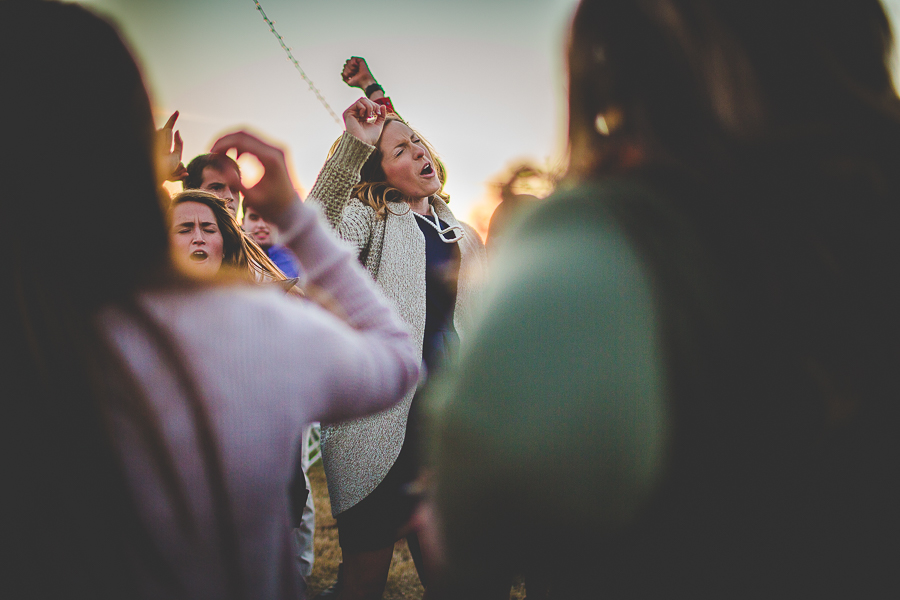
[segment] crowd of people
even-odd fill
[[[184,167],[176,113],[157,131],[139,68],[114,25],[75,3],[0,1],[0,71],[9,122],[2,133],[12,252],[0,275],[6,408],[3,434],[8,507],[3,518],[7,591],[34,598],[304,598],[314,555],[306,449],[310,423],[322,422],[321,452],[343,557],[337,581],[319,599],[377,600],[383,593],[396,541],[406,538],[429,600],[508,599],[513,576],[524,574],[529,598],[660,597],[893,597],[900,525],[896,512],[900,411],[900,296],[891,279],[900,271],[900,102],[891,77],[892,30],[880,0],[581,0],[571,23],[568,47],[569,170],[551,199],[510,203],[495,227],[502,235],[489,260],[480,236],[452,213],[444,186],[447,170],[434,150],[397,112],[363,58],[347,59],[341,77],[365,94],[343,112],[344,126],[306,200],[299,198],[280,149],[240,130],[224,136]],[[249,188],[229,150],[256,156],[265,174]],[[184,184],[172,198],[161,185],[166,179]],[[39,236],[22,225],[39,216]],[[37,37],[22,23],[41,24]]]

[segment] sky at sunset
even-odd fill
[[[489,182],[520,161],[529,160],[540,165],[558,166],[564,147],[564,87],[563,52],[566,27],[577,0],[259,0],[298,61],[338,115],[361,94],[343,83],[339,76],[345,58],[362,55],[405,119],[431,142],[448,167],[452,208],[461,218],[478,221],[490,204]],[[117,20],[143,67],[159,126],[176,108],[181,114],[177,126],[185,140],[184,162],[207,149],[220,134],[244,127],[286,147],[299,187],[310,189],[332,143],[342,131],[293,67],[255,7],[254,0],[88,0],[84,2]],[[884,2],[893,19],[900,14],[900,0]]]
[[[576,0],[259,0],[303,68],[338,115],[362,94],[339,79],[343,63],[351,55],[363,56],[403,117],[431,142],[448,167],[451,205],[464,220],[489,191],[485,183],[523,158],[540,164],[557,163],[564,146],[564,103],[563,49],[567,24]],[[310,189],[331,145],[342,131],[288,60],[251,0],[91,0],[83,2],[116,19],[143,67],[159,126],[174,109],[181,111],[177,126],[185,140],[184,162],[207,150],[219,134],[246,127],[288,148],[291,165],[302,189]]]

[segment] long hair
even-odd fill
[[[244,242],[244,236],[236,220],[228,210],[224,200],[209,192],[194,189],[190,189],[177,194],[172,198],[170,211],[180,204],[187,202],[193,202],[204,205],[211,209],[216,220],[218,228],[223,237],[223,263],[230,266],[249,270],[249,263]]]
[[[176,206],[185,202],[196,202],[211,208],[223,238],[223,264],[233,268],[239,273],[245,273],[250,276],[250,280],[281,281],[288,279],[267,255],[241,228],[236,219],[228,209],[225,201],[209,192],[195,189],[189,189],[175,195],[172,199],[170,211]]]
[[[668,482],[645,529],[620,542],[624,558],[654,547],[645,559],[666,572],[644,586],[649,589],[699,577],[733,586],[743,558],[758,586],[771,585],[774,571],[749,567],[756,560],[773,565],[793,553],[820,570],[795,570],[792,583],[865,582],[868,568],[881,576],[879,551],[856,553],[868,530],[895,540],[899,531],[888,491],[900,458],[897,442],[900,347],[900,299],[892,275],[900,271],[900,168],[900,104],[890,75],[891,30],[878,0],[583,0],[574,18],[568,52],[570,177],[576,180],[634,177],[658,190],[665,212],[684,228],[694,262],[666,259],[684,249],[674,244],[661,249],[664,228],[637,203],[616,205],[620,222],[654,270],[655,283],[667,292],[661,307],[674,431]],[[690,302],[692,292],[709,303]],[[622,567],[624,590],[631,581]]]
[[[377,215],[382,219],[386,217],[387,213],[399,210],[405,211],[409,209],[404,207],[390,208],[411,200],[398,190],[387,183],[385,174],[382,167],[383,153],[380,146],[381,138],[379,138],[374,150],[362,167],[360,173],[360,181],[354,188],[352,194],[362,202],[374,209]],[[433,160],[441,187],[435,195],[449,203],[449,195],[443,192],[443,186],[446,182],[447,174],[445,166],[428,142],[423,137],[413,130],[427,149]],[[397,114],[389,114],[384,124],[386,129],[389,123],[397,122],[408,126]]]
[[[568,55],[569,81],[569,137],[572,174],[581,177],[620,170],[634,164],[634,151],[656,162],[669,162],[705,176],[724,168],[728,174],[745,165],[745,159],[784,149],[811,157],[823,142],[827,152],[851,145],[848,150],[859,151],[861,143],[874,142],[873,154],[895,149],[898,105],[890,74],[891,30],[879,0],[837,0],[825,6],[813,0],[778,1],[660,0],[585,0],[580,4],[571,27]],[[601,125],[597,117],[613,117]]]
[[[583,0],[574,18],[569,46],[571,178],[590,179],[619,174],[669,173],[669,201],[692,225],[733,294],[742,289],[745,319],[764,318],[775,331],[790,332],[802,349],[795,349],[839,379],[850,377],[872,391],[858,376],[880,362],[860,336],[871,335],[870,346],[897,350],[889,341],[896,325],[890,299],[898,299],[882,275],[900,268],[900,253],[893,242],[899,220],[900,104],[890,74],[891,29],[879,0],[836,0],[825,5],[809,0],[643,0]],[[867,315],[849,325],[848,314]],[[598,120],[614,114],[601,128]]]
[[[172,339],[136,302],[137,291],[152,286],[183,285],[171,266],[162,190],[158,184],[154,156],[154,129],[149,100],[137,65],[113,26],[76,4],[34,1],[0,3],[0,77],[4,82],[4,108],[14,116],[0,134],[4,147],[16,149],[0,163],[8,203],[4,215],[11,222],[33,226],[9,228],[11,254],[0,269],[0,312],[6,409],[2,433],[8,506],[3,518],[3,542],[11,552],[6,565],[9,589],[26,589],[35,597],[60,597],[76,589],[98,598],[135,597],[137,590],[136,559],[177,594],[180,586],[135,507],[112,432],[113,415],[123,415],[133,423],[159,469],[180,526],[189,533],[194,520],[153,407],[97,320],[101,309],[112,304],[129,313],[155,345],[185,391],[212,490],[215,518],[224,542],[225,568],[237,597],[241,594],[237,541],[216,446],[205,407]],[[54,562],[52,578],[46,572],[50,555],[66,557]]]

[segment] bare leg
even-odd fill
[[[347,554],[343,554],[342,561],[343,566],[341,584],[336,600],[380,600],[384,591],[393,554],[393,545],[379,550]]]
[[[406,536],[407,544],[421,583],[426,590],[428,586],[428,576],[422,552],[422,550],[416,531]]]

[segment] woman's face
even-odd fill
[[[198,202],[186,201],[175,206],[173,210],[172,226],[170,238],[173,255],[177,264],[187,272],[202,276],[213,276],[219,271],[223,258],[224,239],[211,208]]]
[[[441,184],[431,156],[417,135],[405,124],[395,121],[389,121],[385,127],[379,142],[379,148],[383,155],[381,163],[388,184],[412,199],[417,200],[431,196],[441,189]]]

